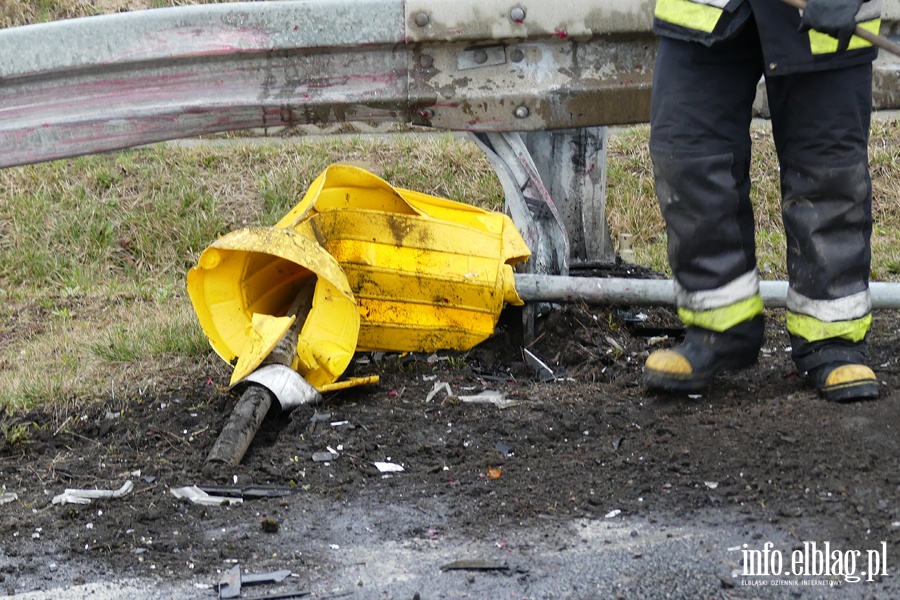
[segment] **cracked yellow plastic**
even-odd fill
[[[504,304],[523,305],[515,289],[513,265],[530,257],[530,252],[508,216],[417,192],[396,188],[366,170],[346,165],[332,165],[315,180],[302,200],[275,227],[243,229],[223,236],[203,252],[196,267],[188,273],[187,289],[202,327],[219,356],[236,365],[232,385],[257,368],[291,327],[289,308],[310,277],[317,277],[311,310],[303,319],[293,367],[319,391],[332,389],[357,350],[397,352],[471,348],[492,334]]]
[[[313,182],[305,198],[277,224],[309,231],[340,264],[350,283],[359,308],[361,320],[358,350],[403,351],[466,350],[487,338],[493,331],[504,304],[523,305],[515,289],[513,265],[528,258],[531,253],[509,217],[503,214],[392,186],[366,170],[346,165],[332,165]]]
[[[188,273],[187,289],[199,321],[213,348],[225,360],[233,364],[238,358],[242,368],[233,372],[232,385],[258,367],[291,325],[285,320],[273,321],[264,317],[283,317],[300,291],[312,276],[317,278],[312,305],[298,336],[297,352],[292,367],[317,389],[336,380],[348,366],[355,351],[359,329],[359,314],[347,279],[337,262],[315,241],[291,229],[275,228],[253,228],[235,231],[220,238],[202,253],[197,266]]]

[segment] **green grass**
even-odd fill
[[[399,186],[494,209],[502,208],[502,190],[485,156],[472,144],[447,134],[438,136],[348,137],[271,143],[237,139],[226,145],[191,146],[172,144],[0,170],[0,408],[15,411],[39,404],[54,404],[74,410],[84,402],[99,399],[123,401],[152,391],[227,380],[229,367],[212,352],[197,323],[185,291],[185,277],[203,249],[222,234],[245,226],[273,224],[301,198],[312,180],[330,163],[348,162],[363,166]],[[639,262],[666,273],[665,232],[655,200],[647,147],[647,127],[625,130],[611,140],[608,169],[608,211],[612,235],[632,232]],[[873,280],[900,281],[900,210],[896,199],[900,190],[900,125],[891,121],[874,125],[871,151],[875,219]],[[777,169],[768,128],[754,130],[756,149],[753,165],[760,269],[765,279],[784,279],[784,236],[781,230]]]
[[[352,162],[388,178],[396,185],[491,208],[502,207],[502,191],[486,159],[475,146],[447,136],[375,138],[350,137],[276,144],[237,140],[225,146],[188,146],[171,144],[0,170],[0,343],[0,405],[18,409],[49,402],[79,403],[96,398],[125,398],[158,389],[212,379],[225,382],[228,367],[212,353],[194,315],[185,291],[185,277],[203,249],[220,235],[245,226],[274,224],[302,197],[312,180],[333,162]]]

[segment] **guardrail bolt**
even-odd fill
[[[510,56],[511,61],[517,63],[522,61],[525,57],[525,52],[520,49],[516,48],[511,51]]]
[[[434,110],[430,109],[431,108],[428,108],[420,110],[419,114],[425,119],[430,121],[434,116]]]
[[[525,20],[526,14],[525,9],[518,6],[514,6],[510,11],[510,19],[517,23],[521,23]]]
[[[529,109],[525,106],[518,106],[514,111],[514,116],[519,119],[523,119],[528,117],[530,113]]]
[[[415,15],[415,21],[416,25],[420,27],[424,27],[428,25],[430,21],[429,15],[424,12],[420,12]]]
[[[424,68],[429,68],[433,67],[434,63],[434,58],[430,55],[425,54],[420,57],[420,66]]]

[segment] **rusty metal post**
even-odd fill
[[[530,152],[544,185],[558,207],[568,234],[570,255],[569,264],[614,262],[615,252],[606,217],[606,173],[608,130],[606,126],[523,133],[523,139]]]
[[[256,384],[250,384],[241,396],[225,426],[216,441],[207,459],[207,467],[213,471],[223,466],[234,467],[240,463],[262,422],[274,402],[274,395],[263,386]]]

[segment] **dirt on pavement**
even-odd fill
[[[322,404],[267,418],[240,466],[212,480],[203,476],[204,460],[238,398],[220,390],[220,374],[194,381],[193,385],[121,404],[102,401],[65,422],[41,408],[2,421],[0,476],[7,503],[0,505],[0,593],[12,594],[86,583],[115,575],[217,581],[232,558],[262,569],[290,568],[311,586],[328,574],[316,551],[279,545],[279,526],[289,516],[311,505],[339,507],[346,500],[368,501],[384,536],[399,541],[457,535],[489,540],[500,531],[526,530],[550,521],[640,516],[650,523],[678,524],[709,511],[726,511],[742,523],[749,543],[764,543],[758,528],[773,525],[797,541],[824,540],[841,549],[886,548],[891,574],[900,564],[900,470],[898,466],[900,318],[893,312],[877,312],[870,340],[870,362],[884,386],[880,400],[838,405],[821,400],[790,361],[783,312],[768,310],[767,340],[757,366],[716,380],[709,390],[693,397],[650,393],[639,381],[647,352],[678,342],[678,320],[670,309],[568,304],[539,319],[531,352],[554,369],[555,379],[543,382],[525,361],[512,325],[501,325],[494,337],[467,353],[439,352],[433,355],[358,355],[354,375],[380,374],[379,384],[330,394]],[[206,507],[175,498],[170,489],[195,484],[243,489],[246,496],[241,505]],[[128,495],[84,504],[51,504],[65,488],[118,489],[128,480],[135,486]],[[389,508],[402,499],[430,515],[431,527],[411,526]],[[720,595],[746,597],[726,576],[709,584]],[[494,391],[504,404],[463,402],[460,398]],[[381,474],[374,462],[399,463],[402,473]],[[515,323],[518,316],[511,312],[502,322]]]

